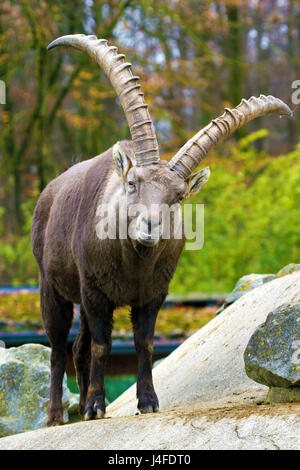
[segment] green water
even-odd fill
[[[136,375],[122,375],[120,376],[106,376],[105,381],[106,397],[109,403],[113,401],[132,385],[136,382]],[[77,383],[75,377],[68,377],[67,381],[69,390],[74,393],[79,393]]]

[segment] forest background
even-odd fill
[[[32,215],[38,196],[48,182],[75,162],[93,157],[129,135],[128,127],[113,89],[99,68],[84,54],[68,50],[46,51],[47,45],[58,36],[76,33],[95,34],[118,46],[132,64],[135,74],[140,75],[142,86],[158,136],[162,158],[168,159],[197,131],[215,117],[221,114],[226,106],[232,107],[252,95],[271,94],[287,102],[295,111],[294,118],[265,117],[254,121],[210,154],[205,163],[211,166],[212,174],[206,186],[191,202],[205,203],[205,244],[201,251],[184,251],[170,290],[174,294],[225,292],[230,291],[238,278],[247,273],[274,273],[289,262],[299,262],[300,254],[299,203],[300,199],[300,149],[299,145],[300,114],[291,100],[294,80],[300,80],[300,3],[295,0],[227,0],[223,1],[175,0],[114,0],[14,1],[0,0],[0,78],[6,85],[6,104],[0,104],[0,285],[37,285],[37,268],[31,251],[30,232]]]

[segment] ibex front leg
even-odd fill
[[[107,299],[107,297],[96,289],[85,286],[82,290],[82,300],[91,336],[91,360],[90,377],[86,403],[84,411],[84,420],[89,420],[95,418],[103,418],[105,413],[105,395],[104,376],[107,359],[111,348],[111,334],[114,305]]]
[[[137,388],[138,408],[141,413],[156,412],[159,408],[159,404],[157,396],[154,389],[152,377],[152,365],[153,341],[155,325],[158,312],[164,300],[164,298],[154,300],[142,307],[132,307],[131,317],[133,326],[135,346],[138,357],[138,367]]]

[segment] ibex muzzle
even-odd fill
[[[227,108],[222,116],[214,120],[187,142],[169,162],[160,160],[158,145],[153,125],[138,82],[123,54],[119,54],[116,47],[108,45],[106,40],[80,34],[62,37],[51,43],[48,49],[58,46],[70,46],[88,53],[103,69],[109,78],[119,98],[128,122],[132,140],[119,143],[101,155],[75,165],[48,184],[39,199],[34,213],[32,235],[33,251],[39,267],[41,308],[45,326],[52,347],[50,402],[48,410],[48,425],[63,424],[63,412],[61,400],[62,382],[66,364],[66,343],[73,316],[73,302],[81,305],[80,329],[73,348],[77,380],[80,391],[80,411],[85,420],[104,417],[105,406],[104,369],[110,349],[113,312],[117,306],[130,305],[138,364],[137,390],[138,406],[141,413],[158,411],[158,400],[152,383],[152,348],[155,323],[158,311],[163,303],[185,242],[184,237],[171,232],[169,239],[162,236],[165,229],[164,219],[159,216],[153,222],[151,204],[164,205],[178,212],[183,201],[199,191],[207,181],[210,173],[208,167],[194,173],[201,160],[213,146],[217,145],[241,126],[256,117],[268,114],[292,115],[290,108],[280,100],[271,96],[252,97],[231,110]],[[99,238],[96,230],[99,204],[107,205],[110,213],[116,214],[123,203],[129,208],[139,203],[147,209],[128,217],[128,222],[132,222],[132,233],[129,237]]]
[[[159,241],[161,237],[162,233],[162,217],[160,213],[154,211],[148,215],[148,212],[142,214],[138,217],[137,224],[137,241],[142,244],[146,246],[152,246],[156,245]]]

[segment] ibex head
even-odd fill
[[[133,75],[130,63],[126,62],[124,54],[119,54],[116,47],[108,45],[105,39],[80,34],[64,36],[53,41],[48,47],[48,50],[56,46],[70,46],[88,53],[104,70],[111,82],[119,98],[129,125],[132,141],[134,155],[128,155],[125,150],[118,142],[114,147],[113,152],[115,169],[121,181],[123,190],[123,196],[129,204],[140,204],[148,210],[138,212],[135,218],[134,238],[143,245],[152,246],[157,245],[161,237],[163,227],[160,215],[151,213],[150,205],[157,205],[166,204],[170,206],[178,202],[178,208],[183,201],[199,191],[208,180],[210,172],[208,167],[194,173],[207,152],[243,125],[257,117],[269,114],[292,115],[290,108],[280,100],[271,96],[262,95],[258,98],[252,97],[248,100],[243,99],[241,103],[234,109],[225,108],[225,113],[203,128],[183,146],[169,162],[160,159],[158,145],[152,121],[145,103],[138,76]]]

